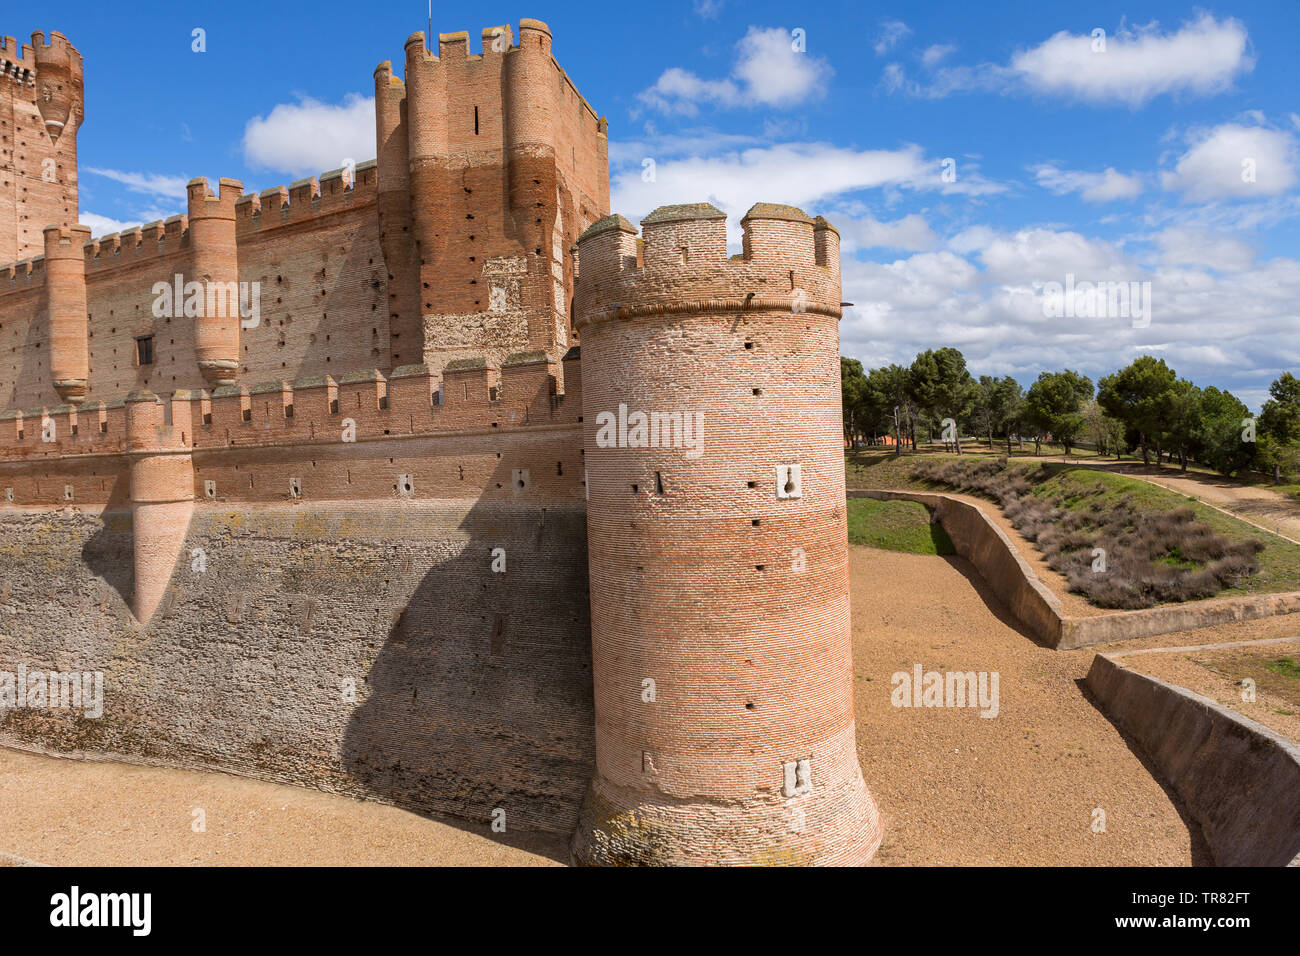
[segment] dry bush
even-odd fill
[[[1141,507],[1130,492],[1114,498],[1102,480],[1066,495],[1041,488],[1053,473],[1043,465],[1010,465],[1006,458],[991,459],[918,463],[913,472],[915,476],[959,491],[988,497],[997,502],[1015,527],[1026,539],[1033,541],[1050,566],[1065,577],[1070,588],[1100,607],[1130,609],[1211,597],[1259,569],[1255,558],[1264,545],[1253,537],[1235,543],[1196,518],[1193,508],[1183,505],[1162,512]],[[1104,548],[1105,570],[1094,570],[1095,548]]]

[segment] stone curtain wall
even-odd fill
[[[418,812],[448,814],[486,825],[494,808],[504,808],[508,827],[570,833],[594,762],[585,519],[581,504],[412,502],[314,503],[310,507],[198,505],[170,585],[151,624],[140,627],[131,614],[131,512],[6,511],[0,524],[0,667],[104,672],[104,715],[98,721],[57,709],[0,711],[0,740],[10,744],[186,767],[207,767],[378,799]],[[492,549],[505,549],[506,573],[492,572]]]

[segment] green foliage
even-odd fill
[[[955,549],[950,538],[939,523],[931,523],[929,510],[918,502],[900,500],[882,501],[864,498],[848,499],[848,539],[851,544],[907,553],[935,555],[955,554]]]
[[[1024,420],[1036,436],[1041,437],[1049,434],[1064,446],[1067,456],[1085,428],[1085,420],[1081,412],[1083,404],[1093,398],[1093,382],[1087,377],[1068,369],[1061,372],[1043,372],[1030,388],[1025,398]]]

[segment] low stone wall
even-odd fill
[[[1282,736],[1199,695],[1129,669],[1116,659],[1125,655],[1096,655],[1085,683],[1113,722],[1139,744],[1164,780],[1174,787],[1200,825],[1216,864],[1223,866],[1273,866],[1300,865],[1300,748]]]
[[[996,594],[1039,641],[1063,651],[1105,642],[1115,642],[1284,614],[1300,612],[1300,591],[1218,599],[1077,618],[1065,616],[1060,600],[1040,581],[1008,536],[979,507],[954,496],[941,493],[881,490],[852,490],[847,496],[883,500],[906,499],[924,504],[940,522],[960,555],[970,560]]]
[[[1059,599],[1043,585],[1003,530],[990,520],[981,509],[953,496],[937,493],[861,490],[851,490],[847,496],[889,500],[903,499],[920,502],[930,509],[949,536],[958,554],[970,561],[1000,599],[1037,639],[1052,647],[1058,646],[1064,617]]]

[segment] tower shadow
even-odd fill
[[[385,638],[366,679],[366,694],[345,727],[341,756],[344,772],[363,790],[393,805],[566,862],[565,845],[576,824],[579,805],[595,764],[585,512],[507,500],[475,504],[456,530],[469,537],[461,550],[429,568]],[[505,571],[492,570],[503,557]]]

